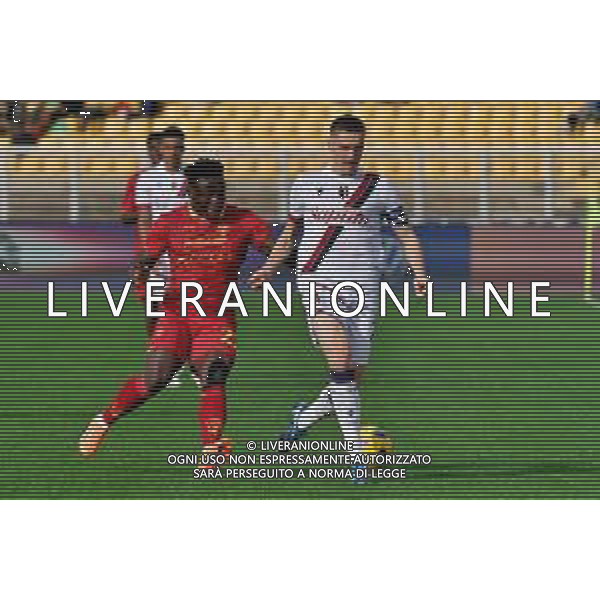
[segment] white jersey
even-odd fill
[[[339,282],[344,280],[361,281],[371,281],[380,277],[385,265],[385,257],[383,245],[382,225],[386,219],[399,223],[407,223],[398,192],[386,178],[380,178],[367,200],[358,209],[349,209],[345,205],[363,180],[364,172],[359,172],[353,177],[337,176],[329,167],[320,171],[301,175],[293,184],[290,192],[289,215],[303,224],[303,231],[298,247],[297,273],[299,278]],[[343,227],[319,263],[315,260],[328,239],[326,233],[331,225]]]
[[[135,195],[135,205],[149,207],[152,223],[162,215],[176,208],[185,202],[182,192],[185,184],[185,178],[182,172],[169,173],[162,162],[143,171],[136,184]],[[163,254],[151,273],[150,279],[165,280],[168,276],[170,268],[168,255]]]
[[[154,221],[163,214],[176,208],[186,201],[182,196],[182,192],[185,182],[185,178],[182,172],[169,173],[162,162],[154,167],[147,168],[140,176],[136,184],[135,197],[135,201],[137,205],[144,205],[150,208],[152,221]]]

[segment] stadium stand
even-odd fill
[[[72,185],[79,186],[79,215],[89,218],[115,216],[118,204],[117,200],[128,174],[143,160],[143,143],[148,133],[174,124],[183,127],[188,137],[188,159],[202,154],[217,155],[224,160],[232,189],[260,210],[273,212],[287,184],[297,173],[321,163],[327,123],[335,116],[351,111],[365,120],[369,133],[368,148],[365,158],[367,166],[392,176],[404,190],[410,204],[427,201],[419,211],[428,219],[441,220],[543,220],[555,215],[548,205],[551,194],[558,211],[573,216],[577,211],[581,172],[590,173],[584,167],[596,145],[595,127],[581,127],[575,132],[568,130],[569,116],[585,109],[585,102],[414,102],[410,101],[366,102],[160,102],[146,118],[131,118],[142,115],[139,102],[86,102],[86,110],[99,117],[87,120],[66,111],[64,118],[55,120],[30,153],[11,151],[6,131],[0,142],[7,150],[0,165],[8,182],[9,216],[61,219],[73,213],[64,197],[73,199]]]

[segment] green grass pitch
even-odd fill
[[[600,498],[599,344],[596,329],[598,310],[576,299],[552,297],[552,318],[529,318],[529,301],[518,299],[515,318],[505,318],[498,309],[491,318],[482,318],[482,299],[469,298],[470,318],[458,317],[458,298],[440,297],[435,308],[448,310],[448,318],[425,318],[423,304],[415,305],[410,319],[392,315],[379,321],[372,360],[363,388],[364,420],[384,428],[394,440],[397,451],[431,453],[432,465],[408,467],[407,480],[378,480],[359,487],[346,480],[193,480],[191,466],[167,466],[166,457],[170,453],[199,451],[195,385],[187,375],[181,389],[165,391],[116,425],[98,457],[87,461],[76,454],[77,439],[89,419],[110,400],[120,383],[141,366],[146,338],[139,304],[130,299],[121,318],[111,318],[104,297],[90,296],[89,318],[78,317],[79,296],[57,292],[57,307],[74,313],[67,318],[47,318],[45,293],[5,293],[0,296],[1,330],[0,497],[18,499],[249,499],[253,498],[352,499],[364,498],[419,499]],[[259,316],[260,297],[247,295],[251,317],[239,319],[239,357],[228,388],[229,417],[227,431],[241,452],[248,440],[275,440],[287,422],[293,403],[313,398],[324,382],[325,364],[312,346],[298,304],[293,318]],[[339,439],[338,427],[332,419],[316,425],[309,439]]]

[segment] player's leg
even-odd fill
[[[367,366],[370,354],[374,330],[376,309],[373,302],[367,299],[363,310],[359,315],[342,320],[349,345],[348,365],[347,372],[352,374],[353,392],[345,406],[336,404],[336,412],[338,420],[346,441],[353,441],[353,452],[363,452],[365,448],[364,432],[361,420],[361,401],[359,387]],[[367,472],[365,466],[353,465],[354,476],[353,481],[357,484],[363,484],[367,482]],[[368,296],[367,298],[375,298],[375,296]]]
[[[344,324],[347,332],[350,348],[350,356],[349,360],[350,366],[354,371],[356,384],[360,385],[364,377],[368,364],[370,358],[377,315],[377,292],[371,289],[365,292],[368,294],[363,311],[358,315],[344,320]]]
[[[146,327],[148,338],[149,339],[151,339],[153,335],[157,325],[159,318],[160,317],[155,317],[147,316],[146,319]],[[154,309],[155,310],[159,309],[157,305]]]
[[[291,424],[282,439],[292,441],[302,435],[309,427],[328,414],[335,413],[337,417],[345,439],[358,442],[360,427],[360,399],[358,394],[356,365],[352,363],[352,348],[347,325],[348,320],[341,317],[334,312],[331,305],[330,294],[334,286],[316,282],[316,316],[311,317],[308,313],[310,306],[310,287],[306,281],[299,281],[299,287],[307,313],[307,318],[312,340],[321,350],[326,358],[329,370],[329,382],[320,393],[316,401],[309,405],[296,408]],[[352,297],[337,296],[346,305],[343,310],[352,311]]]
[[[169,350],[156,351],[152,349],[147,356],[145,371],[140,375],[132,377],[126,382],[118,393],[114,400],[102,414],[105,421],[109,426],[114,424],[118,420],[143,405],[147,400],[161,392],[166,387],[174,373],[183,365],[183,358]]]
[[[147,336],[149,340],[151,339],[155,329],[158,322],[158,317],[145,316],[145,324],[146,328]],[[135,294],[138,299],[142,304],[145,312],[146,304],[146,295],[145,284],[141,282],[137,282],[135,288]],[[157,311],[160,304],[159,302],[152,302],[152,310]]]
[[[149,282],[159,283],[163,283],[166,290],[170,276],[170,264],[168,256],[163,255],[159,261],[152,270],[148,279]],[[170,388],[176,388],[182,385],[181,374],[182,367],[174,373],[167,385]],[[157,322],[157,318],[147,317],[147,328],[150,338],[152,335]],[[153,313],[159,310],[161,303],[160,301],[155,301],[151,303]],[[162,297],[162,292],[154,293],[161,297]]]
[[[198,363],[194,363],[193,372],[200,382],[200,399],[198,407],[198,417],[200,428],[200,437],[202,445],[204,451],[219,451],[228,452],[231,444],[223,436],[227,414],[226,389],[226,382],[234,363],[233,359],[218,354],[206,359],[201,368]]]
[[[334,413],[334,408],[331,398],[331,394],[328,385],[320,391],[316,400],[309,404],[304,402],[296,405],[292,410],[292,414],[291,419],[286,430],[280,437],[280,441],[285,441],[292,442],[297,440],[305,434],[307,430],[320,420]],[[318,337],[316,331],[316,318],[307,316],[307,322],[310,335],[312,341],[315,346],[319,346]],[[340,338],[340,344],[343,344],[345,338]],[[342,347],[338,344],[338,349]]]
[[[313,325],[318,344],[326,359],[329,370],[329,381],[324,391],[328,396],[330,404],[336,415],[345,441],[351,441],[358,445],[360,434],[360,397],[356,379],[356,366],[352,364],[352,351],[351,342],[347,328],[340,319],[325,315],[318,315]],[[301,426],[304,421],[304,413],[299,420]],[[307,417],[314,416],[309,413]]]
[[[141,281],[136,281],[134,289],[135,295],[138,300],[142,305],[145,312],[146,306],[146,294],[145,283]],[[158,317],[153,317],[145,316],[145,322],[148,339],[151,339],[155,328],[158,321]],[[152,311],[157,311],[159,303],[155,301],[152,305]]]
[[[236,352],[234,324],[225,320],[221,320],[213,323],[208,322],[201,323],[195,319],[196,326],[193,335],[189,362],[192,373],[199,381],[200,395],[198,414],[201,442],[205,451],[228,451],[229,442],[223,438],[225,424],[227,412],[226,407],[226,383],[235,361]]]
[[[325,356],[330,373],[346,371],[349,367],[350,345],[345,329],[337,318],[322,314],[309,319],[309,328],[314,342]],[[330,389],[328,384],[321,392],[317,400],[307,407],[303,412],[300,424],[308,427],[315,421],[334,412]]]
[[[129,378],[121,388],[111,404],[91,421],[81,438],[79,444],[80,452],[84,455],[91,455],[97,452],[110,428],[120,419],[144,404],[147,400],[156,395],[166,387],[173,375],[181,366],[186,361],[189,344],[189,336],[179,317],[174,314],[168,314],[159,320],[150,343],[150,348],[146,355],[145,369],[142,374]]]
[[[94,454],[99,448],[110,428],[120,419],[141,406],[152,397],[156,395],[166,387],[175,372],[181,367],[182,359],[176,355],[169,352],[156,352],[150,351],[147,356],[146,367],[142,374],[129,378],[121,388],[111,404],[91,421],[80,440],[80,452],[85,455]]]
[[[361,452],[361,401],[358,386],[356,380],[356,368],[353,363],[352,348],[352,341],[349,335],[347,326],[338,318],[322,314],[315,317],[312,328],[317,341],[327,361],[329,369],[329,382],[322,392],[316,404],[308,407],[298,416],[297,423],[298,432],[305,431],[314,421],[314,417],[321,418],[319,411],[320,407],[324,408],[326,395],[330,406],[329,410],[335,412],[345,442],[352,442],[352,452]],[[365,469],[353,464],[354,475],[353,479],[356,484],[366,483]]]
[[[330,396],[329,390],[326,388],[321,390],[316,400],[309,404],[305,402],[299,403],[292,409],[292,417],[286,430],[279,438],[283,441],[295,441],[305,433],[313,425],[321,419],[331,415],[334,411]],[[310,281],[306,279],[298,279],[297,284],[306,312],[307,323],[312,343],[318,347],[318,340],[314,329],[315,320],[310,315]],[[321,312],[326,309],[325,296],[329,294],[329,288],[316,282],[317,311]]]
[[[366,363],[357,363],[355,368],[354,370],[356,383],[360,386],[364,377],[367,365]]]
[[[322,314],[310,319],[311,334],[326,358],[329,371],[329,381],[321,391],[316,401],[309,405],[296,407],[292,421],[281,440],[292,441],[297,439],[319,420],[332,413],[336,414],[345,440],[358,443],[360,428],[360,398],[356,381],[356,372],[351,362],[351,347],[347,330],[338,318]]]

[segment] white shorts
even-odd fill
[[[365,302],[362,311],[355,316],[345,317],[338,314],[334,311],[331,301],[331,292],[338,282],[332,283],[315,280],[315,316],[326,315],[333,317],[343,326],[346,332],[350,349],[352,365],[367,365],[370,356],[379,303],[379,282],[374,280],[366,282],[355,281],[362,287],[365,297]],[[309,308],[310,306],[309,279],[298,277],[297,286],[301,296],[307,319],[310,334],[314,345],[318,344],[315,327],[315,318],[310,316]],[[356,291],[348,287],[341,290],[337,297],[337,304],[340,310],[346,312],[351,312],[358,306],[358,297]]]

